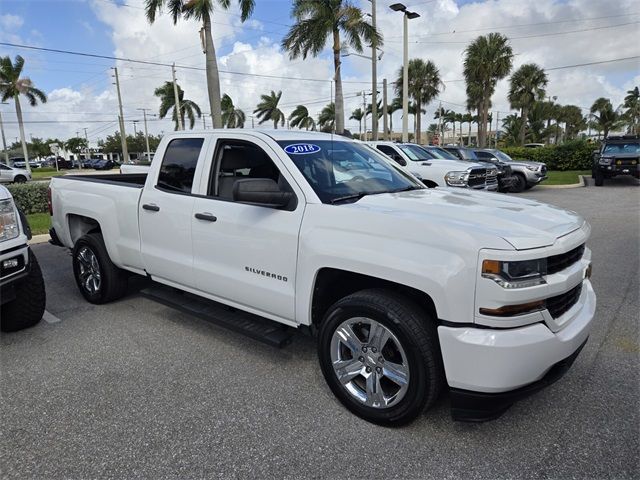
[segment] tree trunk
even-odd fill
[[[468,124],[468,131],[467,146],[470,146],[470,139],[471,133],[472,121],[470,120]]]
[[[421,99],[419,95],[416,99],[416,108],[417,106],[416,115],[416,134],[415,141],[419,146],[421,143]]]
[[[222,128],[221,97],[218,68],[214,45],[211,30],[211,21],[208,12],[204,11],[204,18],[205,41],[206,63],[206,68],[207,88],[209,99],[210,108],[213,124],[213,128]]]
[[[524,106],[521,110],[521,121],[522,119],[519,136],[520,138],[520,146],[524,146],[525,142],[528,113],[528,109]]]
[[[455,142],[456,140],[456,123],[457,122],[453,121],[453,138]]]
[[[340,39],[339,31],[337,29],[333,31],[333,49],[335,73],[334,82],[335,80],[335,111],[334,115],[335,123],[335,132],[340,135],[344,133],[344,105],[342,83],[341,78]]]
[[[22,112],[19,99],[19,94],[16,94],[14,98],[15,101],[16,113],[19,125],[19,129],[21,141],[23,152],[25,159],[25,169],[29,172],[31,172],[31,168],[29,162],[27,146],[25,139]]]
[[[393,116],[393,112],[390,112],[389,115],[389,133],[393,133],[393,122],[392,120]]]
[[[482,103],[482,109],[481,122],[482,124],[480,128],[478,144],[479,148],[486,148],[486,128],[488,120],[488,109],[489,97],[485,97]]]

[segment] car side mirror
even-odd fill
[[[243,179],[235,181],[232,194],[234,201],[248,203],[267,207],[278,208],[288,206],[294,195],[292,192],[282,191],[276,182],[271,179]]]
[[[406,160],[399,155],[398,154],[394,154],[392,157],[393,160],[397,163],[404,167],[408,165],[407,164]]]

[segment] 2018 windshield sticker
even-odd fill
[[[302,143],[300,144],[293,144],[289,145],[284,148],[285,152],[289,154],[299,155],[310,154],[315,153],[320,151],[322,149],[318,145]]]

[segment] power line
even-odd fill
[[[124,58],[83,52],[78,52],[66,50],[32,46],[28,45],[17,44],[6,42],[0,42],[0,45],[16,48],[20,48],[39,51],[80,56],[113,60],[140,64],[166,67],[170,68],[173,64]],[[327,83],[332,80],[326,79],[282,76],[259,74],[252,73],[231,71],[223,70],[219,70],[219,73],[234,75],[247,76],[253,77],[279,79]],[[183,65],[175,65],[175,68],[200,71],[207,71],[202,67]],[[368,84],[371,82],[365,81],[344,81],[341,83],[362,84]]]

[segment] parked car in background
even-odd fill
[[[596,186],[602,186],[605,179],[609,179],[619,175],[628,176],[632,176],[640,180],[640,136],[634,135],[627,135],[623,136],[610,136],[602,142],[600,149],[594,155],[592,170]]]
[[[12,167],[0,162],[0,183],[23,183],[28,181],[32,178],[31,174],[28,170],[20,168]]]
[[[15,331],[35,325],[40,321],[44,313],[46,301],[45,285],[39,265],[35,256],[26,243],[31,237],[31,232],[26,218],[17,208],[10,193],[5,187],[0,185],[0,329],[4,332]]]
[[[109,159],[100,159],[93,163],[93,168],[96,170],[109,170],[113,169],[116,165],[117,164],[113,161]]]
[[[388,156],[405,168],[429,187],[444,186],[468,188],[493,191],[497,190],[497,169],[492,166],[488,168],[483,165],[442,158],[441,154],[432,153],[421,146],[409,143],[397,143],[386,141],[376,141],[369,144]]]
[[[80,160],[81,164],[82,164],[82,168],[95,168],[95,164],[96,164],[104,159],[101,157],[91,157],[93,158],[84,159]]]
[[[58,169],[72,169],[74,164],[70,161],[58,155],[57,160]],[[47,157],[47,166],[56,168],[56,157]]]
[[[13,165],[14,167],[19,168],[25,168],[26,164],[24,157],[15,157],[10,159],[9,158],[9,163]],[[32,169],[41,167],[41,162],[38,161],[33,159],[29,159],[29,165]]]
[[[439,152],[454,159],[458,159],[482,164],[488,167],[492,166],[498,169],[498,191],[505,193],[511,191],[516,182],[516,180],[510,167],[507,163],[496,159],[490,159],[480,158],[475,151],[469,148],[455,146],[439,147],[432,146],[423,148],[429,148],[430,151]]]
[[[590,280],[591,251],[586,245],[591,228],[578,214],[530,200],[452,188],[429,189],[367,145],[334,135],[303,131],[219,129],[199,132],[181,131],[164,134],[148,174],[63,176],[51,179],[52,238],[72,250],[71,261],[77,287],[87,302],[104,305],[127,294],[127,278],[133,273],[180,290],[248,312],[291,327],[306,327],[317,336],[319,366],[332,392],[349,410],[372,422],[393,426],[413,420],[448,387],[454,419],[476,421],[497,418],[515,401],[550,384],[567,371],[589,337],[597,302]],[[553,399],[559,405],[568,405],[569,400]]]
[[[526,148],[541,148],[545,147],[545,144],[543,143],[528,143],[523,145]]]
[[[507,154],[497,149],[492,149],[488,148],[475,150],[477,156],[484,160],[496,159],[506,163],[510,166],[516,180],[511,188],[512,192],[520,193],[526,189],[529,189],[547,179],[547,167],[545,163],[523,160],[514,160]]]

